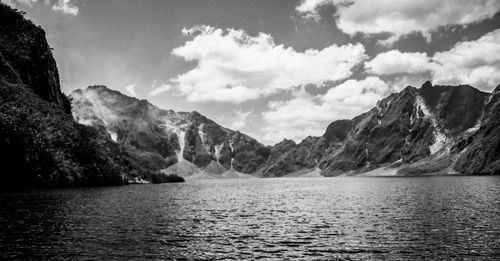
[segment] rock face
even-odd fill
[[[52,55],[52,51],[47,42],[45,36],[45,31],[24,18],[22,14],[1,3],[0,4],[0,74],[3,79],[9,82],[28,85],[43,99],[59,106],[68,114],[71,110],[69,101],[62,93],[60,89],[59,77],[56,63]]]
[[[279,177],[288,175],[299,172],[308,173],[303,170],[311,171],[320,166],[320,160],[335,151],[342,143],[346,139],[347,135],[352,128],[355,120],[339,120],[331,123],[325,132],[321,137],[315,137],[309,136],[297,144],[291,140],[284,140],[271,147],[271,154],[269,158],[259,169],[259,175],[266,177]]]
[[[398,168],[397,175],[415,175],[432,173],[449,174],[454,173],[479,174],[498,174],[499,168],[500,133],[498,128],[500,121],[499,88],[491,94],[480,91],[468,85],[452,86],[434,86],[427,81],[421,88],[407,87],[399,93],[395,93],[379,101],[373,109],[350,120],[336,121],[329,125],[325,133],[320,137],[308,137],[298,144],[285,140],[272,147],[269,159],[260,169],[262,176],[282,176],[296,172],[319,167],[323,176],[354,175],[382,167]]]
[[[226,169],[234,168],[237,172],[252,173],[269,157],[270,152],[268,148],[246,135],[223,127],[197,112],[177,112],[170,110],[163,110],[145,101],[130,97],[102,86],[92,86],[85,89],[74,91],[71,95],[74,118],[80,123],[91,126],[104,128],[115,141],[125,146],[131,155],[138,159],[146,160],[151,168],[159,170],[167,168],[179,162],[186,161],[192,163],[201,170],[209,166],[209,169],[220,171],[210,163],[214,162]]]
[[[95,186],[124,184],[133,180],[148,179],[153,173],[128,155],[119,144],[113,143],[104,129],[95,129],[76,123],[71,116],[69,102],[60,90],[57,68],[49,47],[45,39],[43,30],[23,18],[21,14],[0,2],[0,165],[2,166],[0,188],[27,187]]]
[[[457,153],[458,157],[454,167],[455,170],[461,173],[470,174],[489,174],[500,175],[500,84],[492,93],[488,99],[486,104],[479,128],[470,136],[462,139],[454,148],[454,152]]]

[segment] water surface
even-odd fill
[[[72,189],[0,193],[0,259],[103,259],[110,260],[133,259],[284,259],[350,259],[355,260],[450,259],[490,260],[500,257],[500,177],[477,177],[363,178],[308,178],[221,180],[194,180],[181,184],[143,185],[86,189]]]

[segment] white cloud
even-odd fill
[[[154,96],[171,90],[174,88],[172,85],[168,84],[161,84],[160,86],[156,86],[156,84],[153,84],[153,90],[149,92],[149,96],[150,95]]]
[[[500,9],[500,1],[496,0],[422,0],[418,1],[412,0],[334,0],[305,0],[295,9],[307,17],[318,17],[318,9],[325,5],[332,4],[337,5],[337,12],[335,15],[338,27],[347,34],[353,35],[357,33],[373,34],[382,33],[389,33],[391,36],[383,42],[385,43],[391,43],[397,40],[401,37],[416,32],[422,32],[430,41],[430,32],[441,26],[454,25],[465,25],[484,20],[493,17]]]
[[[483,90],[490,91],[494,89],[500,82],[500,28],[489,33],[474,41],[465,41],[457,43],[451,50],[437,53],[433,56],[433,60],[436,65],[433,75],[435,83],[450,84],[470,84]]]
[[[387,52],[378,54],[374,59],[365,63],[365,67],[369,72],[380,75],[383,74],[411,73],[418,73],[425,72],[431,70],[431,66],[430,59],[426,53],[421,53],[417,52],[411,53],[407,52],[403,53],[398,50],[392,50]]]
[[[360,44],[351,44],[340,46],[332,45],[320,50],[310,49],[303,52],[297,52],[293,48],[275,44],[272,37],[268,34],[260,33],[256,36],[251,36],[242,30],[229,29],[225,30],[202,25],[182,30],[185,35],[195,35],[193,39],[172,51],[174,55],[181,57],[188,61],[195,61],[198,65],[193,69],[172,79],[171,80],[175,87],[191,101],[197,102],[208,101],[214,101],[238,103],[275,93],[280,90],[286,90],[298,85],[311,84],[320,84],[326,81],[335,81],[345,79],[351,75],[353,67],[362,62],[366,58],[364,47]]]
[[[240,130],[245,127],[246,127],[248,118],[253,112],[252,110],[248,111],[237,110],[235,113],[236,113],[235,119],[234,119],[229,128],[235,130]]]
[[[328,5],[339,4],[340,4],[344,1],[338,0],[303,0],[300,5],[296,7],[296,9],[299,13],[303,14],[305,18],[311,18],[317,21],[319,21],[320,17],[318,11],[321,7]]]
[[[70,1],[72,0],[57,0],[57,2],[52,6],[52,10],[56,11],[57,12],[61,12],[65,14],[76,15],[78,14],[79,10],[79,8]]]
[[[72,4],[72,0],[56,0],[51,9],[56,12],[60,12],[64,14],[75,15],[75,16],[78,14],[79,10],[78,6],[76,6],[73,2]],[[2,0],[2,2],[10,6],[15,7],[13,8],[20,6],[18,5],[22,5],[30,7],[37,2],[39,1],[37,0]],[[43,4],[48,6],[51,2],[51,0],[43,0]]]
[[[133,84],[126,86],[125,89],[127,93],[131,96],[136,97],[137,95],[136,90],[135,92],[135,87],[136,85],[134,84]]]
[[[482,90],[489,91],[496,87],[500,82],[500,28],[487,34],[476,40],[457,42],[451,50],[435,53],[433,57],[429,57],[424,53],[403,53],[397,50],[393,50],[377,55],[373,60],[364,63],[369,72],[379,75],[385,75],[399,73],[405,73],[412,74],[426,72],[430,72],[435,84],[469,84]]]
[[[1,2],[12,7],[16,7],[15,6],[14,0],[1,0]]]
[[[368,110],[376,104],[376,102],[386,96],[390,90],[388,85],[378,77],[371,76],[361,80],[348,80],[343,83],[331,88],[323,95],[311,95],[303,89],[295,93],[293,99],[286,101],[274,101],[269,104],[270,110],[263,113],[263,118],[267,125],[263,130],[265,132],[264,139],[269,142],[276,142],[285,138],[289,138],[298,141],[309,135],[321,135],[328,124],[334,120],[343,119],[349,119],[360,114]]]
[[[15,8],[16,7],[19,5],[32,6],[35,2],[36,4],[37,0],[2,0],[3,3]]]
[[[398,92],[402,91],[405,87],[409,86],[418,87],[423,86],[421,85],[432,78],[429,75],[430,73],[426,74],[416,74],[402,75],[397,77],[390,81],[387,81],[391,89],[391,92]]]

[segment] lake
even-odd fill
[[[186,183],[153,185],[136,185],[117,187],[48,190],[25,192],[0,192],[0,259],[103,259],[107,260],[140,259],[284,259],[345,260],[456,259],[489,260],[500,257],[500,176],[404,177],[292,178],[212,180],[190,180]]]

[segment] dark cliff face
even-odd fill
[[[360,172],[387,165],[400,166],[399,174],[418,174],[427,172],[452,173],[454,169],[460,173],[495,173],[499,155],[495,152],[498,133],[484,131],[483,135],[481,130],[492,130],[495,125],[491,120],[496,118],[494,107],[490,94],[482,92],[468,85],[452,86],[433,86],[427,81],[420,89],[408,87],[398,94],[394,94],[380,101],[375,108],[364,115],[355,126],[340,149],[322,159],[322,175],[337,175],[349,171]],[[492,142],[484,148],[474,150],[467,143],[477,144],[486,141]],[[470,136],[480,124],[480,131],[471,138]],[[458,149],[453,147],[469,147],[459,154]],[[484,104],[490,98],[490,103]],[[471,160],[474,156],[478,160]]]
[[[459,142],[454,148],[454,152],[457,153],[458,157],[454,167],[455,170],[461,173],[470,174],[489,174],[500,175],[500,84],[488,98],[485,107],[484,112],[479,129],[472,136],[466,137]]]
[[[297,144],[293,141],[285,139],[271,147],[271,153],[269,159],[259,168],[259,174],[264,177],[270,177],[274,176],[279,177],[306,170],[311,170],[320,167],[322,158],[332,154],[341,144],[346,138],[354,124],[354,120],[339,120],[331,123],[325,132],[321,137],[315,137],[309,136]]]
[[[450,86],[433,86],[428,82],[426,82],[419,91],[420,95],[422,96],[431,110],[437,117],[443,128],[452,134],[457,134],[470,128],[476,125],[482,114],[484,104],[489,94],[478,90],[468,85]]]
[[[21,14],[0,3],[0,163],[2,167],[0,188],[27,187],[95,186],[124,184],[131,180],[152,177],[153,173],[143,166],[142,162],[131,159],[121,145],[112,142],[103,128],[92,128],[76,123],[70,115],[70,104],[60,90],[56,65],[46,41],[43,30],[24,19]]]
[[[324,139],[329,142],[340,142],[344,140],[349,132],[352,128],[354,123],[352,120],[338,120],[333,122],[327,127],[327,128],[324,134],[323,135]]]
[[[57,65],[52,55],[52,51],[46,40],[44,30],[24,18],[21,14],[0,2],[0,73],[6,82],[17,83],[22,83],[31,87],[42,99],[60,106],[66,113],[70,113],[70,104],[67,98],[61,93]]]
[[[230,130],[221,126],[197,112],[177,112],[170,110],[162,110],[144,100],[139,100],[109,89],[103,86],[93,86],[83,90],[77,90],[72,93],[73,113],[75,119],[80,123],[92,126],[99,126],[107,130],[111,137],[117,142],[124,145],[137,159],[147,160],[149,166],[157,170],[164,169],[180,161],[185,160],[193,163],[201,169],[205,168],[213,161],[218,163],[227,169],[233,168],[239,172],[252,173],[269,157],[269,149],[254,139],[244,134]]]
[[[380,164],[398,161],[411,162],[429,154],[428,148],[432,141],[432,124],[430,119],[426,117],[424,105],[419,103],[416,88],[408,87],[398,94],[390,96],[378,102],[377,106],[368,112],[356,118],[357,123],[349,133],[342,147],[334,153],[325,157],[321,162],[324,175],[335,175],[343,172],[367,168],[371,168]]]
[[[58,106],[43,100],[28,87],[24,85],[0,83],[0,164],[4,170],[0,174],[2,181],[0,187],[46,187],[121,185],[134,178],[147,178],[153,173],[141,166],[141,162],[131,159],[125,151],[117,144],[113,143],[102,129],[96,129],[75,123],[70,115],[61,110]]]
[[[316,137],[309,137],[298,144],[290,140],[284,140],[281,142],[274,145],[271,149],[268,161],[263,165],[259,171],[261,176],[266,177],[279,177],[305,169],[311,169],[317,166],[315,144],[318,138]]]

